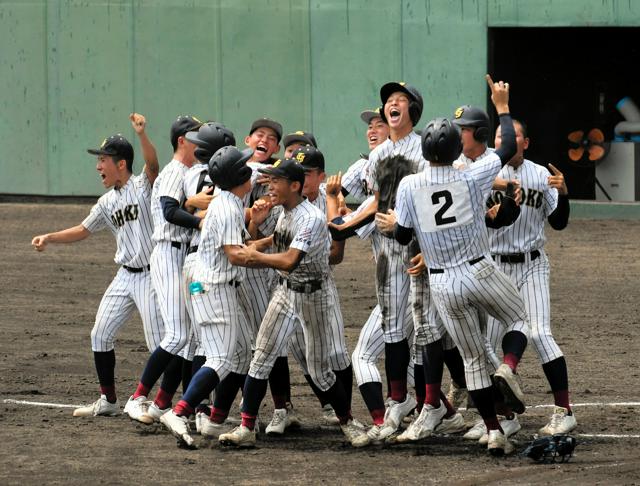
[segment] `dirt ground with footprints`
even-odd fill
[[[14,403],[9,400],[70,405],[89,403],[98,396],[89,336],[100,297],[115,273],[114,240],[106,231],[78,244],[52,246],[42,255],[29,246],[32,236],[78,224],[89,211],[90,204],[0,203],[0,246],[3,280],[0,292],[0,484],[85,484],[89,483],[222,484],[321,483],[366,484],[495,484],[640,484],[640,413],[639,328],[640,222],[572,220],[565,232],[548,231],[554,333],[568,360],[572,398],[579,427],[574,433],[579,442],[573,459],[567,464],[540,465],[518,455],[498,459],[488,456],[481,446],[458,436],[434,436],[418,444],[354,449],[344,443],[340,430],[322,424],[319,407],[297,366],[292,364],[293,402],[304,425],[280,439],[261,436],[255,449],[237,451],[197,438],[198,451],[179,450],[174,439],[162,427],[135,425],[125,417],[73,419],[70,408]],[[336,270],[349,347],[353,349],[361,327],[375,302],[373,266],[367,242],[349,241],[344,262]],[[550,416],[552,400],[544,375],[533,351],[529,348],[519,369],[529,408],[520,420],[524,427],[514,438],[520,452]],[[117,388],[122,405],[133,390],[147,355],[138,315],[120,333],[117,343]],[[369,419],[358,391],[354,390],[353,414],[364,422]],[[260,412],[263,423],[269,420],[273,406],[268,395]]]

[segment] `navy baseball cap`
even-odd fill
[[[94,155],[106,155],[115,157],[119,160],[133,161],[134,157],[134,150],[132,146],[129,142],[123,135],[118,133],[104,139],[102,143],[98,149],[87,149],[87,153]]]
[[[373,110],[365,110],[361,112],[360,117],[363,122],[368,125],[370,124],[373,119],[377,117],[382,119],[382,117],[380,113],[380,109],[379,107]]]
[[[286,159],[278,159],[272,166],[268,166],[264,168],[259,168],[258,172],[266,175],[284,178],[292,182],[299,182],[304,186],[305,178],[305,172],[301,164],[296,161],[298,160],[291,158]]]
[[[423,101],[422,96],[418,90],[414,87],[404,82],[389,82],[382,86],[380,90],[380,95],[383,106],[392,93],[397,92],[403,92],[409,96],[412,101],[416,101],[422,105]]]
[[[325,160],[321,151],[313,146],[307,145],[308,146],[301,147],[297,149],[292,153],[291,158],[296,160],[302,167],[306,171],[317,169],[324,172],[325,168]]]
[[[283,129],[281,124],[274,120],[267,118],[261,118],[254,121],[251,126],[249,134],[251,135],[253,133],[258,129],[264,127],[270,128],[276,133],[278,142],[279,144],[281,140],[283,133]]]
[[[283,146],[286,148],[295,143],[299,143],[303,145],[310,145],[317,148],[317,143],[314,135],[311,132],[297,131],[286,135],[283,140]]]
[[[192,115],[179,115],[176,119],[172,124],[170,130],[170,137],[171,143],[174,148],[177,146],[177,141],[180,136],[184,136],[187,133],[191,131],[197,131],[204,123]]]

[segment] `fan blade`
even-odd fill
[[[589,130],[587,137],[590,142],[599,143],[603,143],[605,139],[604,134],[600,129],[596,128]]]
[[[575,162],[579,161],[583,157],[584,153],[584,148],[582,147],[578,147],[580,148],[573,149],[569,149],[568,154],[570,159]]]
[[[597,144],[593,144],[595,145],[590,146],[588,150],[589,155],[588,156],[589,160],[592,161],[597,161],[603,158],[605,154],[605,148],[602,146]]]
[[[568,140],[575,143],[580,143],[582,140],[584,136],[584,131],[580,130],[578,130],[572,132],[568,134]]]

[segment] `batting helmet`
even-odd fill
[[[209,167],[208,171],[211,181],[223,190],[228,190],[243,184],[252,177],[252,169],[245,164],[251,157],[254,152],[250,149],[240,151],[236,146],[225,146],[216,151],[209,161]]]
[[[559,435],[548,436],[539,438],[530,443],[527,448],[521,454],[541,463],[566,462],[572,457],[577,441],[573,436],[557,434]]]
[[[207,122],[200,127],[198,131],[193,131],[186,133],[185,138],[198,146],[194,152],[195,157],[202,163],[208,163],[212,156],[221,148],[227,146],[232,146],[236,144],[234,133],[222,124],[217,122]]]
[[[410,103],[409,106],[409,115],[412,121],[413,126],[416,126],[419,121],[422,114],[424,104],[422,96],[416,88],[403,82],[389,82],[382,86],[380,90],[380,95],[382,103],[382,106],[380,110],[380,116],[385,123],[388,123],[384,113],[384,106],[393,92],[402,92],[408,95]]]
[[[474,133],[474,138],[477,142],[486,143],[489,137],[489,117],[487,113],[480,108],[468,105],[464,105],[455,110],[454,117],[453,123],[461,127],[471,127],[475,128]]]
[[[456,160],[459,156],[462,150],[462,146],[459,128],[455,125],[445,118],[436,118],[428,123],[422,133],[421,139],[423,156],[427,161],[449,164]]]

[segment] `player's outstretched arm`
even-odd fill
[[[80,225],[79,225],[56,232],[40,235],[34,237],[31,243],[37,251],[44,251],[48,243],[71,243],[83,240],[92,234],[85,227]]]
[[[306,253],[294,248],[289,248],[286,252],[273,254],[263,253],[257,250],[253,244],[245,247],[240,247],[237,253],[238,261],[237,265],[254,268],[272,268],[283,271],[292,272],[297,267]]]
[[[379,198],[379,192],[375,192],[375,198],[356,216],[351,219],[347,222],[337,224],[329,221],[329,228],[335,240],[334,233],[344,232],[347,230],[355,230],[365,225],[374,220],[377,211]]]
[[[502,143],[500,148],[495,151],[500,158],[502,165],[507,164],[516,153],[517,148],[515,132],[510,114],[509,105],[509,84],[502,81],[494,82],[488,73],[486,79],[491,91],[491,99],[495,107],[500,119],[501,134],[502,138]]]
[[[135,131],[139,138],[142,150],[142,154],[145,161],[145,165],[143,169],[152,186],[159,173],[159,164],[156,149],[148,137],[145,130],[146,126],[146,119],[143,115],[136,113],[130,113],[129,118]]]
[[[564,229],[568,223],[570,211],[570,207],[568,195],[568,189],[566,185],[563,173],[551,164],[548,164],[550,170],[552,174],[548,179],[549,187],[558,189],[558,203],[556,209],[549,215],[548,220],[553,229],[558,230]]]

